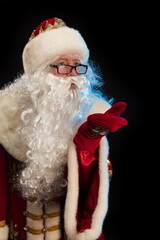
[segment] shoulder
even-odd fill
[[[4,124],[9,124],[7,123],[12,122],[12,125],[15,118],[17,118],[17,115],[19,111],[18,110],[18,105],[16,101],[10,93],[4,90],[1,90],[0,93],[0,117],[1,127]]]
[[[18,105],[15,98],[8,92],[10,91],[5,90],[1,90],[0,93],[0,130],[0,144],[3,137],[4,138],[6,137],[8,133],[13,132],[17,126],[19,121],[19,112]]]
[[[20,151],[19,146],[23,146],[19,135],[17,131],[18,126],[19,128],[20,122],[20,110],[16,99],[15,96],[10,93],[10,91],[6,90],[1,90],[0,93],[0,144],[4,147],[6,151],[16,158],[21,159],[23,157],[21,152]]]

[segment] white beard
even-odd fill
[[[24,197],[34,197],[38,200],[49,201],[57,198],[63,195],[67,184],[64,175],[64,171],[67,161],[68,148],[78,128],[85,119],[87,113],[92,105],[92,101],[90,91],[90,84],[85,76],[71,77],[63,78],[40,72],[38,72],[31,76],[23,75],[21,78],[22,84],[21,95],[19,99],[19,103],[22,109],[21,120],[21,124],[19,131],[23,142],[26,146],[28,150],[26,154],[27,157],[25,169],[21,172],[20,179],[20,186]],[[75,83],[77,86],[77,90],[70,90],[71,83]]]

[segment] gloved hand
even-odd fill
[[[123,102],[119,102],[117,103],[116,103],[108,110],[103,114],[104,113],[99,113],[93,114],[88,116],[87,121],[81,125],[75,137],[74,137],[73,141],[79,149],[91,151],[97,148],[102,137],[106,135],[110,132],[114,132],[121,128],[122,127],[127,125],[128,123],[126,119],[119,116],[125,111],[127,104]]]

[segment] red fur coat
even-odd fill
[[[104,238],[102,231],[103,222],[107,212],[108,204],[109,174],[112,170],[108,155],[109,149],[106,137],[98,137],[98,142],[96,133],[95,141],[91,140],[90,136],[83,134],[85,127],[80,128],[69,149],[68,155],[67,176],[68,185],[67,186],[67,192],[63,207],[61,203],[48,204],[44,207],[38,203],[35,203],[33,198],[24,200],[20,194],[14,188],[14,182],[17,178],[18,171],[23,163],[25,149],[20,141],[20,139],[14,130],[18,126],[19,118],[19,114],[18,110],[13,112],[11,108],[17,109],[16,102],[11,101],[11,96],[1,95],[1,104],[9,107],[9,112],[5,112],[1,106],[0,117],[1,121],[0,132],[0,193],[0,240],[8,240],[9,236],[17,240],[45,240],[54,240],[62,239],[73,240],[103,240]],[[105,101],[99,99],[95,99],[95,103],[91,112],[92,113],[98,112],[103,113],[110,107]],[[116,128],[116,130],[127,123],[126,122]],[[62,231],[65,233],[63,237]],[[91,127],[95,128],[96,125]],[[82,140],[83,136],[85,140]]]

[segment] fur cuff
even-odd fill
[[[9,234],[9,229],[7,225],[3,226],[5,227],[0,227],[0,240],[8,240]]]
[[[83,232],[79,233],[75,236],[75,240],[94,240],[98,238],[94,236],[97,236],[97,234],[96,230],[92,229],[87,229]]]

